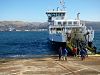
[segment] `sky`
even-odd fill
[[[48,10],[57,9],[55,8],[60,7],[60,0],[0,0],[0,21],[22,21],[37,22],[46,22],[47,20],[46,11]],[[79,11],[80,13],[80,19],[90,21],[100,21],[100,0],[65,0],[65,5],[67,13],[67,19],[75,19],[76,17],[76,15]]]

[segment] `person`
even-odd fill
[[[73,54],[76,58],[77,54],[77,48],[75,46],[73,49]]]
[[[88,56],[88,51],[87,53],[88,49],[86,48],[84,49],[85,53],[85,56],[89,57]]]
[[[80,49],[78,46],[77,51],[77,55],[81,54],[79,53]]]
[[[80,49],[81,60],[84,60],[85,58],[85,54],[86,54],[83,48],[81,51]]]
[[[59,60],[61,60],[62,54],[62,47],[60,47],[59,50],[58,55],[59,53]]]
[[[63,60],[67,60],[67,56],[68,52],[66,48],[65,47],[62,51]]]
[[[96,55],[96,49],[97,49],[94,45],[93,49],[94,47],[94,52]]]

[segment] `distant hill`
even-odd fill
[[[24,31],[24,30],[28,30],[41,29],[47,29],[47,22],[43,23],[39,22],[31,22],[17,21],[0,21],[0,31],[10,31],[8,30],[12,28],[13,29]]]
[[[31,22],[17,21],[0,21],[0,31],[9,31],[10,29],[17,30],[22,30],[20,31],[28,30],[33,31],[31,30],[38,29],[47,29],[48,27],[48,23],[46,22],[43,23],[39,22]],[[86,21],[85,20],[86,25],[88,28],[92,26],[94,30],[100,30],[100,22]]]

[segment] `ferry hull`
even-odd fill
[[[66,39],[67,41],[66,35],[65,35],[61,33],[57,33],[55,34],[49,34],[49,40],[53,42],[62,43],[66,43]]]
[[[66,47],[68,51],[68,55],[71,56],[69,55],[73,55],[72,50],[67,46],[66,42],[61,42],[49,41],[51,45],[53,50],[55,50],[58,54],[58,51],[60,47],[65,48]]]
[[[58,47],[64,47],[62,48],[66,47],[66,42],[58,42],[49,40],[49,41],[53,48],[58,49],[60,48]]]

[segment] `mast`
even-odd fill
[[[81,20],[80,19],[79,17],[80,13],[77,13],[77,20]]]
[[[65,4],[64,0],[60,0],[60,3],[62,10],[65,10],[66,6],[65,8]]]

